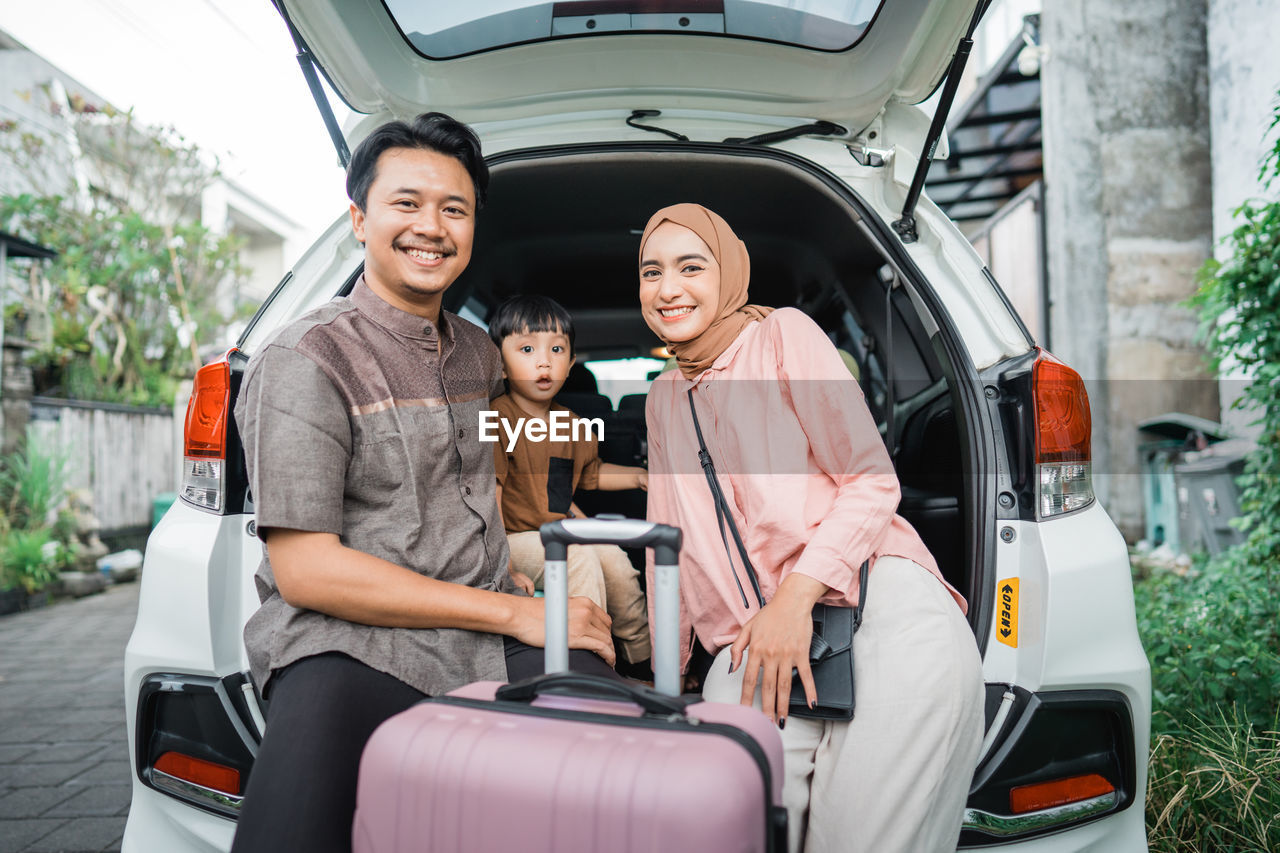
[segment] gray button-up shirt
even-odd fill
[[[443,310],[438,326],[388,305],[360,279],[350,297],[336,299],[279,331],[249,362],[235,411],[244,447],[259,532],[279,528],[335,533],[344,544],[433,578],[483,589],[515,592],[507,572],[508,548],[496,504],[492,447],[478,440],[478,414],[502,388],[500,355],[482,329]],[[255,579],[262,605],[245,626],[245,640],[254,677],[265,691],[272,672],[305,657],[325,652],[342,652],[433,696],[479,679],[506,680],[502,637],[458,629],[409,629],[366,626],[289,605],[280,596],[265,554]]]

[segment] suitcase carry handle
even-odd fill
[[[594,518],[571,518],[545,524],[540,527],[541,540],[546,550],[546,560],[565,559],[568,544],[613,544],[623,547],[651,547],[655,549],[655,562],[663,564],[674,564],[681,545],[682,535],[680,529],[672,526],[614,515],[602,515]]]
[[[571,672],[565,672],[537,676],[502,686],[496,691],[495,698],[502,701],[529,702],[543,694],[567,695],[589,698],[621,699],[638,705],[647,713],[668,716],[674,714],[683,716],[689,702],[679,697],[666,695],[644,685],[634,685],[594,675]]]
[[[677,527],[618,516],[603,515],[588,519],[566,519],[541,525],[540,531],[546,562],[543,582],[545,607],[545,673],[568,672],[568,606],[567,549],[569,544],[613,544],[623,547],[653,547],[655,554],[654,588],[648,591],[654,597],[653,664],[656,691],[672,696],[680,696],[679,655],[679,582],[678,555],[683,533]]]

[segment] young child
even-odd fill
[[[576,440],[552,440],[551,412],[563,412],[571,419],[577,416],[553,402],[574,362],[574,331],[570,314],[552,299],[535,295],[516,296],[499,306],[489,324],[489,334],[500,350],[509,391],[492,402],[502,422],[494,447],[498,502],[510,545],[513,579],[529,592],[541,586],[545,559],[538,528],[544,523],[583,514],[571,501],[576,488],[612,490],[647,489],[646,469],[605,463],[597,455],[597,438],[588,430],[580,430]],[[630,664],[641,664],[651,657],[646,604],[639,583],[639,574],[620,547],[613,545],[572,545],[568,547],[567,567],[569,595],[587,596],[611,616],[613,633],[621,645],[622,657]],[[509,451],[509,438],[522,417],[547,422],[546,440],[534,441],[523,428]]]

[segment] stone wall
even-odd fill
[[[1049,52],[1042,71],[1050,319],[1056,353],[1080,372],[1088,382],[1094,419],[1093,454],[1095,488],[1112,517],[1131,541],[1142,534],[1142,501],[1136,423],[1171,410],[1219,419],[1217,387],[1204,367],[1201,350],[1193,343],[1196,324],[1192,313],[1178,304],[1195,290],[1194,273],[1210,252],[1212,235],[1207,22],[1209,0],[1057,0],[1044,6],[1041,37]]]

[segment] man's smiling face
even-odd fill
[[[350,209],[355,236],[366,245],[365,280],[372,290],[395,307],[437,322],[443,294],[469,263],[474,236],[476,206],[474,184],[465,167],[456,158],[430,150],[391,147],[379,156],[363,212],[353,203]]]

